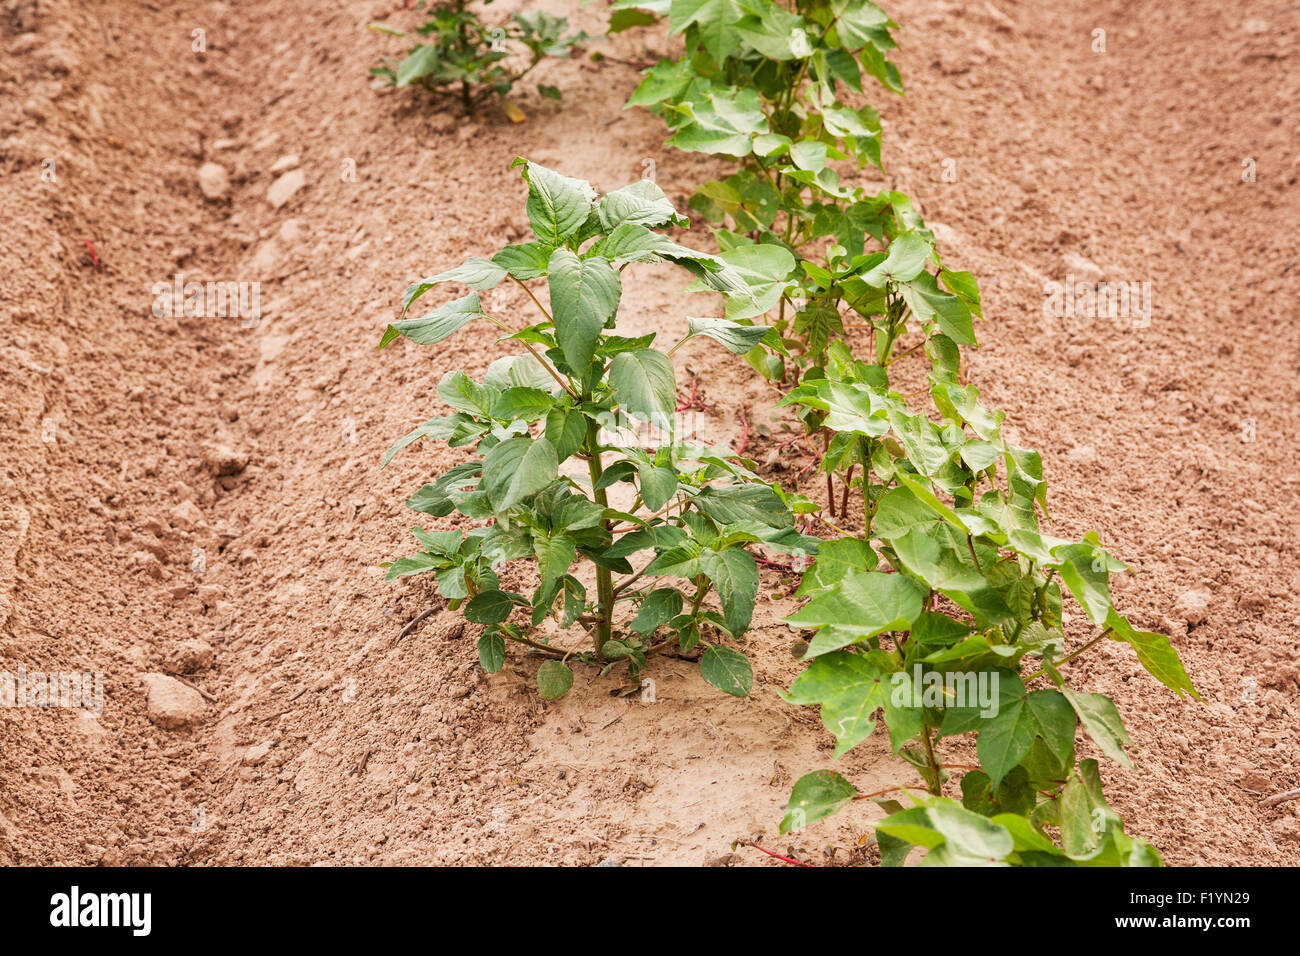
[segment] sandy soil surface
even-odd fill
[[[849,855],[870,809],[778,839],[775,830],[793,779],[830,763],[831,740],[812,711],[788,707],[776,694],[797,672],[782,614],[791,582],[768,570],[753,643],[755,693],[741,701],[714,692],[682,661],[655,665],[656,702],[612,696],[617,682],[583,675],[564,700],[546,705],[531,691],[534,664],[518,656],[492,678],[479,671],[472,630],[443,608],[397,643],[402,625],[441,601],[422,582],[386,584],[377,565],[407,548],[403,497],[458,455],[427,445],[379,471],[382,450],[439,407],[434,385],[447,368],[479,374],[505,347],[469,334],[436,349],[375,346],[408,281],[524,236],[523,185],[508,163],[518,153],[612,189],[654,165],[659,183],[678,200],[720,168],[665,148],[657,120],[620,107],[638,80],[628,63],[553,62],[540,75],[565,90],[564,104],[523,96],[528,122],[456,117],[412,96],[370,90],[364,71],[399,42],[364,29],[373,20],[410,24],[400,5],[291,0],[193,4],[4,0],[0,35],[0,671],[103,673],[103,711],[0,707],[0,864],[769,862],[732,841],[757,838],[810,859]],[[887,7],[900,24],[906,99],[884,99],[886,184],[909,191],[942,238],[947,261],[982,277],[988,307],[971,378],[1047,465],[1058,534],[1094,530],[1135,568],[1120,593],[1138,623],[1172,635],[1206,703],[1178,702],[1116,645],[1077,669],[1083,686],[1113,695],[1141,752],[1137,770],[1105,769],[1109,793],[1132,831],[1177,864],[1300,864],[1300,801],[1263,809],[1262,797],[1298,786],[1300,523],[1300,343],[1296,297],[1300,266],[1300,4],[1225,8],[1214,0],[930,3],[902,0]],[[705,347],[678,354],[697,381],[701,428],[728,439],[747,421],[761,461],[782,429],[761,383]],[[1071,276],[1151,283],[1150,324],[1043,316],[1044,284]],[[260,283],[260,320],[155,316],[155,284],[187,279]],[[625,284],[625,310],[633,326],[684,330],[686,311],[668,276],[647,269]],[[907,776],[875,738],[837,768],[867,790]],[[668,49],[662,30],[636,30],[600,47],[624,60],[650,59]],[[816,496],[803,461],[778,459],[776,477]],[[554,2],[592,33],[602,32],[601,6]],[[505,290],[497,308],[525,308]]]

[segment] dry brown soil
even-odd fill
[[[398,644],[398,629],[438,600],[423,583],[386,584],[378,564],[408,548],[402,498],[461,454],[425,446],[380,472],[379,456],[395,437],[439,410],[434,385],[452,367],[477,375],[506,348],[471,332],[435,349],[375,346],[407,282],[524,236],[523,184],[508,162],[519,153],[609,190],[642,175],[648,162],[674,199],[724,168],[668,149],[654,117],[620,108],[638,79],[628,63],[548,63],[539,78],[564,88],[564,104],[523,95],[528,122],[459,117],[410,95],[371,90],[365,70],[399,42],[365,29],[374,20],[410,24],[396,4],[291,0],[185,4],[3,0],[0,32],[0,670],[102,672],[104,712],[0,708],[0,862],[13,864],[596,863],[769,862],[732,841],[751,838],[817,860],[832,845],[843,860],[875,809],[854,810],[788,839],[774,836],[792,780],[830,763],[831,738],[815,715],[777,697],[798,670],[780,614],[791,583],[768,571],[754,640],[755,692],[743,701],[718,695],[683,661],[655,665],[656,703],[611,696],[617,681],[584,674],[564,700],[546,705],[530,690],[536,663],[516,656],[499,676],[480,673],[472,630],[443,608]],[[983,278],[988,306],[971,377],[1025,443],[1045,452],[1056,534],[1095,531],[1136,569],[1119,594],[1138,623],[1171,634],[1206,702],[1178,701],[1113,645],[1075,669],[1079,685],[1114,696],[1141,754],[1136,770],[1105,769],[1107,786],[1130,828],[1176,864],[1300,864],[1300,800],[1263,808],[1262,798],[1300,785],[1296,632],[1300,622],[1300,350],[1296,297],[1300,266],[1300,4],[1224,5],[1216,0],[897,2],[906,98],[884,99],[886,174],[875,181],[910,192],[944,241],[946,260]],[[756,379],[704,345],[678,354],[697,381],[702,427],[734,441],[744,415],[759,458],[775,449],[782,425]],[[1151,323],[1043,317],[1044,283],[1070,275],[1152,283]],[[153,316],[154,283],[189,279],[260,282],[261,321]],[[671,274],[647,269],[625,283],[626,318],[635,328],[682,330],[688,307]],[[145,676],[180,670],[209,696],[200,722],[167,730],[149,721]],[[837,768],[865,790],[907,777],[877,736]],[[661,29],[631,31],[600,49],[632,62],[670,49]],[[304,185],[277,209],[266,198],[286,156]],[[821,495],[801,458],[771,464],[782,482]],[[207,162],[225,168],[229,184],[217,199],[202,193],[197,172]],[[600,4],[554,3],[594,34],[602,29]],[[1189,590],[1208,596],[1206,620],[1187,626],[1177,607]],[[526,315],[524,296],[503,292],[496,307]]]

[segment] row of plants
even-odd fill
[[[711,223],[717,253],[696,252],[669,235],[687,223],[655,184],[643,180],[599,198],[588,184],[521,160],[534,239],[414,283],[384,341],[440,342],[473,319],[491,323],[524,353],[492,364],[482,384],[449,372],[438,392],[456,414],[430,420],[400,441],[392,453],[423,437],[475,449],[475,457],[425,486],[408,503],[415,511],[485,523],[468,531],[414,532],[423,551],[393,563],[389,577],[433,571],[443,597],[485,628],[478,650],[485,670],[500,670],[509,642],[544,657],[537,683],[548,699],[569,690],[575,663],[638,674],[652,656],[667,653],[697,658],[705,681],[739,697],[752,687],[752,668],[740,649],[760,583],[754,550],[816,556],[795,592],[805,603],[785,621],[802,632],[805,668],[785,696],[794,705],[819,706],[838,758],[869,738],[882,715],[892,750],[914,768],[919,782],[865,795],[831,769],[806,774],[794,786],[781,832],[802,828],[864,799],[887,812],[875,825],[883,865],[897,865],[918,846],[927,864],[1152,865],[1161,859],[1155,849],[1128,834],[1102,793],[1098,761],[1078,755],[1080,728],[1098,754],[1130,768],[1132,743],[1110,698],[1070,687],[1068,663],[1107,641],[1125,643],[1145,669],[1177,694],[1197,694],[1168,638],[1135,628],[1111,601],[1110,575],[1125,568],[1092,533],[1077,541],[1050,536],[1041,456],[1004,438],[1002,413],[987,409],[961,370],[982,307],[975,277],[943,267],[933,238],[905,195],[844,184],[834,166],[880,164],[879,119],[862,101],[864,75],[899,93],[889,18],[870,3],[827,0],[781,4],[760,0],[615,2],[615,30],[665,17],[685,52],[650,69],[630,101],[664,117],[674,146],[731,160],[736,171],[699,187],[689,207]],[[697,335],[711,338],[780,387],[786,407],[820,443],[818,467],[827,481],[824,507],[761,476],[755,463],[726,448],[701,448],[676,440],[674,351]],[[688,318],[686,337],[657,349],[656,335],[620,336],[616,316],[626,269],[645,262],[673,262],[695,278],[689,289],[721,294],[721,315]],[[536,315],[506,318],[485,312],[477,293],[507,280],[525,288]],[[404,316],[424,292],[446,281],[475,290],[417,319]],[[538,583],[530,596],[501,588],[502,566],[516,560],[534,567]],[[1066,593],[1097,631],[1085,637],[1066,638]],[[590,635],[577,650],[553,639],[575,627]],[[903,394],[890,382],[901,372],[924,388]],[[647,445],[633,423],[648,422],[662,437]],[[528,283],[546,281],[547,306]]]

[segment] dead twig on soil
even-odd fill
[[[219,699],[202,688],[198,686],[178,673],[164,668],[164,672],[197,692],[208,701],[214,703],[219,703]]]
[[[394,640],[394,646],[402,640],[421,623],[438,610],[437,608],[429,608],[418,615],[404,626]]]
[[[1300,788],[1293,788],[1293,789],[1276,794],[1261,801],[1261,806],[1266,807],[1272,807],[1291,800],[1300,799]]]

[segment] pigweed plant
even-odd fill
[[[623,663],[633,679],[656,654],[697,655],[703,679],[729,694],[744,696],[752,684],[752,669],[737,645],[750,625],[759,581],[752,543],[784,553],[816,549],[816,540],[795,531],[792,509],[808,506],[753,473],[752,464],[723,448],[693,446],[675,438],[677,396],[672,354],[685,340],[708,337],[735,353],[747,353],[771,334],[766,328],[719,317],[691,317],[686,336],[664,351],[654,347],[657,334],[622,336],[616,325],[624,272],[634,263],[669,262],[696,276],[695,288],[717,292],[751,315],[768,295],[761,275],[789,267],[789,253],[773,247],[766,262],[747,261],[744,268],[675,243],[661,230],[684,221],[658,187],[645,179],[599,197],[589,184],[518,159],[528,186],[526,212],[535,238],[414,283],[404,295],[402,316],[434,286],[455,282],[474,290],[417,318],[401,318],[386,329],[380,347],[402,337],[422,346],[443,341],[471,321],[487,322],[524,353],[492,363],[481,383],[455,370],[441,379],[437,393],[455,414],[430,419],[397,442],[383,462],[417,440],[430,439],[473,450],[473,456],[418,490],[406,503],[412,510],[437,518],[457,512],[470,530],[412,531],[423,551],[388,565],[388,578],[433,572],[440,594],[485,630],[479,642],[479,661],[490,674],[502,669],[510,642],[545,658],[538,672],[539,692],[547,699],[564,695],[574,679],[570,663],[589,663],[606,671]],[[523,318],[487,312],[478,294],[508,280],[524,288],[536,314]],[[537,580],[530,596],[503,588],[501,576],[511,562],[527,562]],[[586,633],[581,647],[557,647],[556,637],[573,629]],[[643,424],[662,436],[649,448],[635,440]],[[546,281],[547,305],[528,283]]]
[[[471,9],[468,0],[456,0],[431,6],[429,19],[414,31],[414,36],[381,24],[371,24],[372,30],[416,40],[406,57],[369,70],[379,84],[401,88],[416,84],[437,95],[455,97],[466,112],[479,108],[496,96],[511,119],[522,120],[522,113],[505,99],[516,84],[548,57],[565,58],[590,39],[584,32],[567,33],[567,19],[543,12],[516,12],[500,25],[489,26]],[[540,94],[558,100],[562,95],[555,86],[539,85]]]

